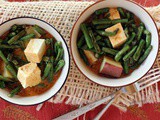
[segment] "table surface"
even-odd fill
[[[36,109],[37,106],[30,106],[26,107],[22,106],[14,105],[5,101],[1,99],[0,100],[0,109],[1,107],[0,114],[0,120],[51,120],[51,119],[59,116],[75,109],[79,107],[78,106],[66,105],[65,103],[57,104],[56,104],[45,102],[41,110],[37,112]],[[120,111],[120,110],[113,106],[110,107],[102,117],[101,120],[145,120],[159,120],[160,118],[160,103],[155,103],[157,104],[146,104],[141,107],[135,106],[133,106],[129,107],[127,112],[125,113]],[[91,120],[103,109],[104,105],[102,105],[84,115],[81,116],[77,119],[81,120],[85,118],[87,120]],[[160,4],[160,0],[134,0],[144,6],[154,6]],[[12,1],[14,0],[10,0],[8,1]],[[26,0],[22,0],[20,1],[24,1]],[[18,1],[20,0],[15,0]]]

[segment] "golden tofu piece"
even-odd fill
[[[97,61],[97,59],[94,55],[94,53],[88,50],[84,50],[84,54],[85,54],[88,60],[91,65],[95,62]]]
[[[121,23],[119,23],[115,25],[104,30],[107,32],[112,32],[116,30],[117,29],[119,29],[116,35],[114,36],[109,36],[109,39],[114,49],[115,48],[116,48],[122,45],[127,39],[126,35],[125,34],[122,26]]]
[[[23,88],[31,87],[34,86],[38,85],[41,81],[41,71],[37,65],[36,63],[29,63],[27,64],[26,64],[18,68],[18,72],[17,77],[21,84],[22,84]]]
[[[116,9],[118,8],[111,8],[109,9],[110,17],[109,17],[111,20],[116,19],[120,19],[120,15],[118,10]]]
[[[45,54],[46,48],[45,40],[43,39],[31,39],[28,44],[25,50],[24,51],[25,54],[28,61],[36,63],[40,63],[44,54]]]

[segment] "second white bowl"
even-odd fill
[[[137,4],[133,2],[125,0],[103,0],[105,1],[100,1],[90,6],[86,9],[85,9],[77,20],[72,29],[71,34],[71,52],[76,65],[83,74],[88,78],[94,82],[95,82],[101,85],[112,87],[118,87],[128,85],[135,82],[144,76],[149,70],[153,65],[157,55],[159,46],[159,40],[158,31],[156,26],[155,23],[152,18],[147,12],[144,8]],[[151,44],[153,47],[152,51],[151,52],[145,61],[139,68],[135,70],[129,75],[123,78],[119,78],[113,79],[100,76],[93,73],[83,61],[80,56],[78,51],[77,44],[77,37],[79,32],[80,26],[80,24],[84,22],[89,16],[95,12],[93,11],[106,7],[121,7],[133,13],[138,17],[139,17],[141,21],[145,24],[146,28],[151,32],[152,36],[152,40]]]

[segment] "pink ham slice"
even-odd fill
[[[107,75],[109,75],[113,77],[117,77],[117,78],[121,76],[123,69],[123,68],[120,62],[117,62],[112,59],[113,58],[108,57],[104,57],[101,65],[100,72],[101,73]]]

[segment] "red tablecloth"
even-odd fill
[[[0,100],[1,104],[0,105],[1,108],[0,113],[0,120],[51,120],[51,119],[56,117],[73,110],[76,109],[76,106],[66,105],[64,103],[60,104],[45,103],[41,110],[38,112],[34,109],[36,109],[36,106],[32,106],[26,107],[14,105],[6,102],[2,100]],[[160,120],[160,104],[158,103],[156,104],[147,104],[140,108],[136,106],[129,107],[127,112],[125,113],[120,111],[120,110],[113,106],[110,107],[102,117],[101,120]],[[79,120],[83,120],[84,116],[86,119],[87,120],[92,120],[95,116],[104,106],[103,104],[95,109],[87,113],[85,117],[84,115],[79,117]]]
[[[14,105],[5,101],[0,99],[0,120],[51,120],[51,119],[59,116],[73,110],[77,108],[78,106],[65,105],[64,103],[59,104],[55,104],[46,102],[40,111],[36,111],[36,106],[30,106],[26,107],[22,106]],[[127,112],[125,113],[122,112],[115,107],[113,106],[110,107],[102,117],[101,119],[104,120],[148,120],[160,120],[160,103],[156,103],[158,104],[147,104],[140,108],[136,106],[129,107]],[[86,116],[80,116],[79,119],[81,120],[85,117],[86,120],[91,120],[95,117],[97,113],[101,111],[104,106],[103,104],[95,109],[87,113]],[[152,6],[160,4],[160,0],[134,0],[141,4],[147,6]],[[10,0],[8,1],[12,1],[14,0]],[[22,0],[24,1],[26,0]]]

